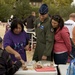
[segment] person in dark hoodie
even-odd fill
[[[2,38],[0,36],[0,75],[13,75],[22,65],[23,63],[24,65],[24,61],[22,59],[17,61],[18,62],[13,63],[10,56],[8,52],[5,51],[7,50],[3,50],[2,47]]]
[[[25,25],[27,29],[33,29],[34,27],[33,21],[34,22],[36,18],[36,15],[34,11],[33,11],[30,16],[27,17],[24,21],[24,25]]]

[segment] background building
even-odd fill
[[[42,0],[30,0],[30,3],[31,5],[40,7],[42,3]]]

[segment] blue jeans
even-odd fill
[[[66,51],[65,53],[57,54],[54,53],[54,60],[55,64],[66,64],[68,59],[68,53]]]

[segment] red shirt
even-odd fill
[[[59,27],[55,33],[55,37],[54,40],[55,38],[54,49],[54,53],[58,53],[69,52],[70,54],[71,50],[72,46],[71,47],[70,35],[68,30],[67,27],[63,27],[61,31]]]

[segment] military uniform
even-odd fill
[[[35,30],[37,38],[37,42],[35,51],[33,56],[33,60],[39,61],[40,60],[41,60],[43,55],[47,56],[47,60],[51,60],[51,53],[53,48],[54,40],[54,31],[51,25],[50,24],[50,17],[49,17],[45,19],[43,23],[42,21],[41,23],[40,18],[37,18],[35,22],[34,21]]]

